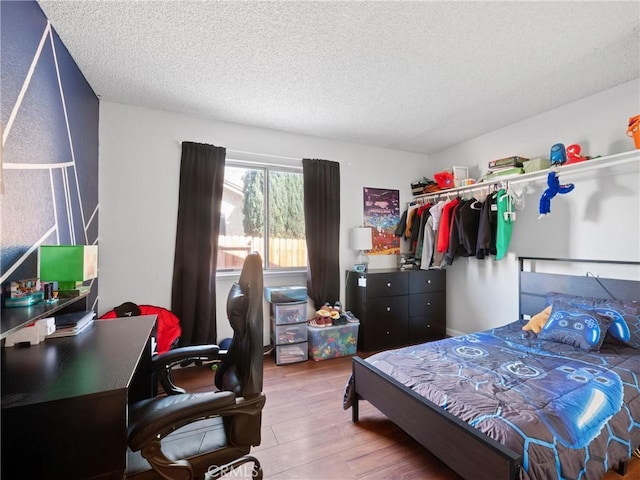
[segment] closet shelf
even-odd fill
[[[634,151],[625,152],[558,167],[554,166],[547,169],[523,174],[503,179],[498,179],[477,183],[472,185],[453,188],[414,196],[414,200],[420,200],[454,196],[466,192],[478,191],[498,185],[502,188],[521,183],[532,183],[541,180],[546,180],[547,175],[550,171],[554,171],[563,177],[569,174],[586,172],[590,171],[634,162],[640,165],[640,150],[632,150]]]

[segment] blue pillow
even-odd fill
[[[619,301],[612,299],[606,299],[565,294],[554,292],[549,292],[546,297],[547,303],[551,304],[555,301],[563,301],[575,306],[584,308],[592,311],[598,314],[612,318],[612,323],[607,332],[614,338],[636,349],[640,349],[640,303]]]
[[[591,310],[576,306],[560,301],[555,301],[552,305],[552,310],[549,319],[538,334],[538,338],[554,341],[578,347],[584,350],[591,350],[598,351],[603,343],[606,333],[613,321],[611,317],[600,315]]]

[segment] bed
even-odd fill
[[[587,261],[520,258],[520,319],[487,331],[377,353],[367,358],[353,357],[353,370],[345,389],[344,408],[352,407],[352,421],[359,422],[358,402],[365,399],[465,479],[549,480],[555,478],[599,478],[612,467],[623,474],[634,450],[640,446],[640,303],[640,282],[571,274],[539,273],[534,266],[541,262],[569,262],[573,265]],[[554,306],[544,331],[537,334],[522,330],[528,319],[544,310],[550,303]],[[636,271],[640,262],[589,262],[594,263],[621,264]]]

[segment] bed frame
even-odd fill
[[[352,421],[357,423],[359,416],[358,405],[359,399],[368,401],[417,441],[465,479],[482,480],[514,480],[518,478],[522,460],[521,456],[403,385],[356,355],[352,360],[353,372],[353,388]],[[536,261],[573,263],[580,262],[596,264],[639,266],[640,262],[603,261],[520,257],[520,316],[532,315],[545,309],[545,292],[554,291],[576,295],[609,298],[612,292],[618,300],[640,300],[640,281],[597,278],[589,276],[537,273],[525,268],[535,268]],[[625,474],[626,462],[617,467],[618,473]]]

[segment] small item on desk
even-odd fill
[[[5,347],[12,347],[18,344],[25,343],[29,343],[29,345],[36,345],[45,339],[45,337],[55,332],[56,328],[55,322],[53,317],[38,320],[32,324],[21,329],[14,333],[7,336],[5,340]]]
[[[54,295],[54,282],[44,282],[43,285],[44,299],[45,303],[52,303],[58,300],[57,296],[57,292],[55,296]]]
[[[90,310],[86,311],[81,311],[58,315],[55,318],[56,331],[53,333],[47,336],[47,338],[55,338],[73,336],[77,335],[91,325],[95,316],[95,312]]]

